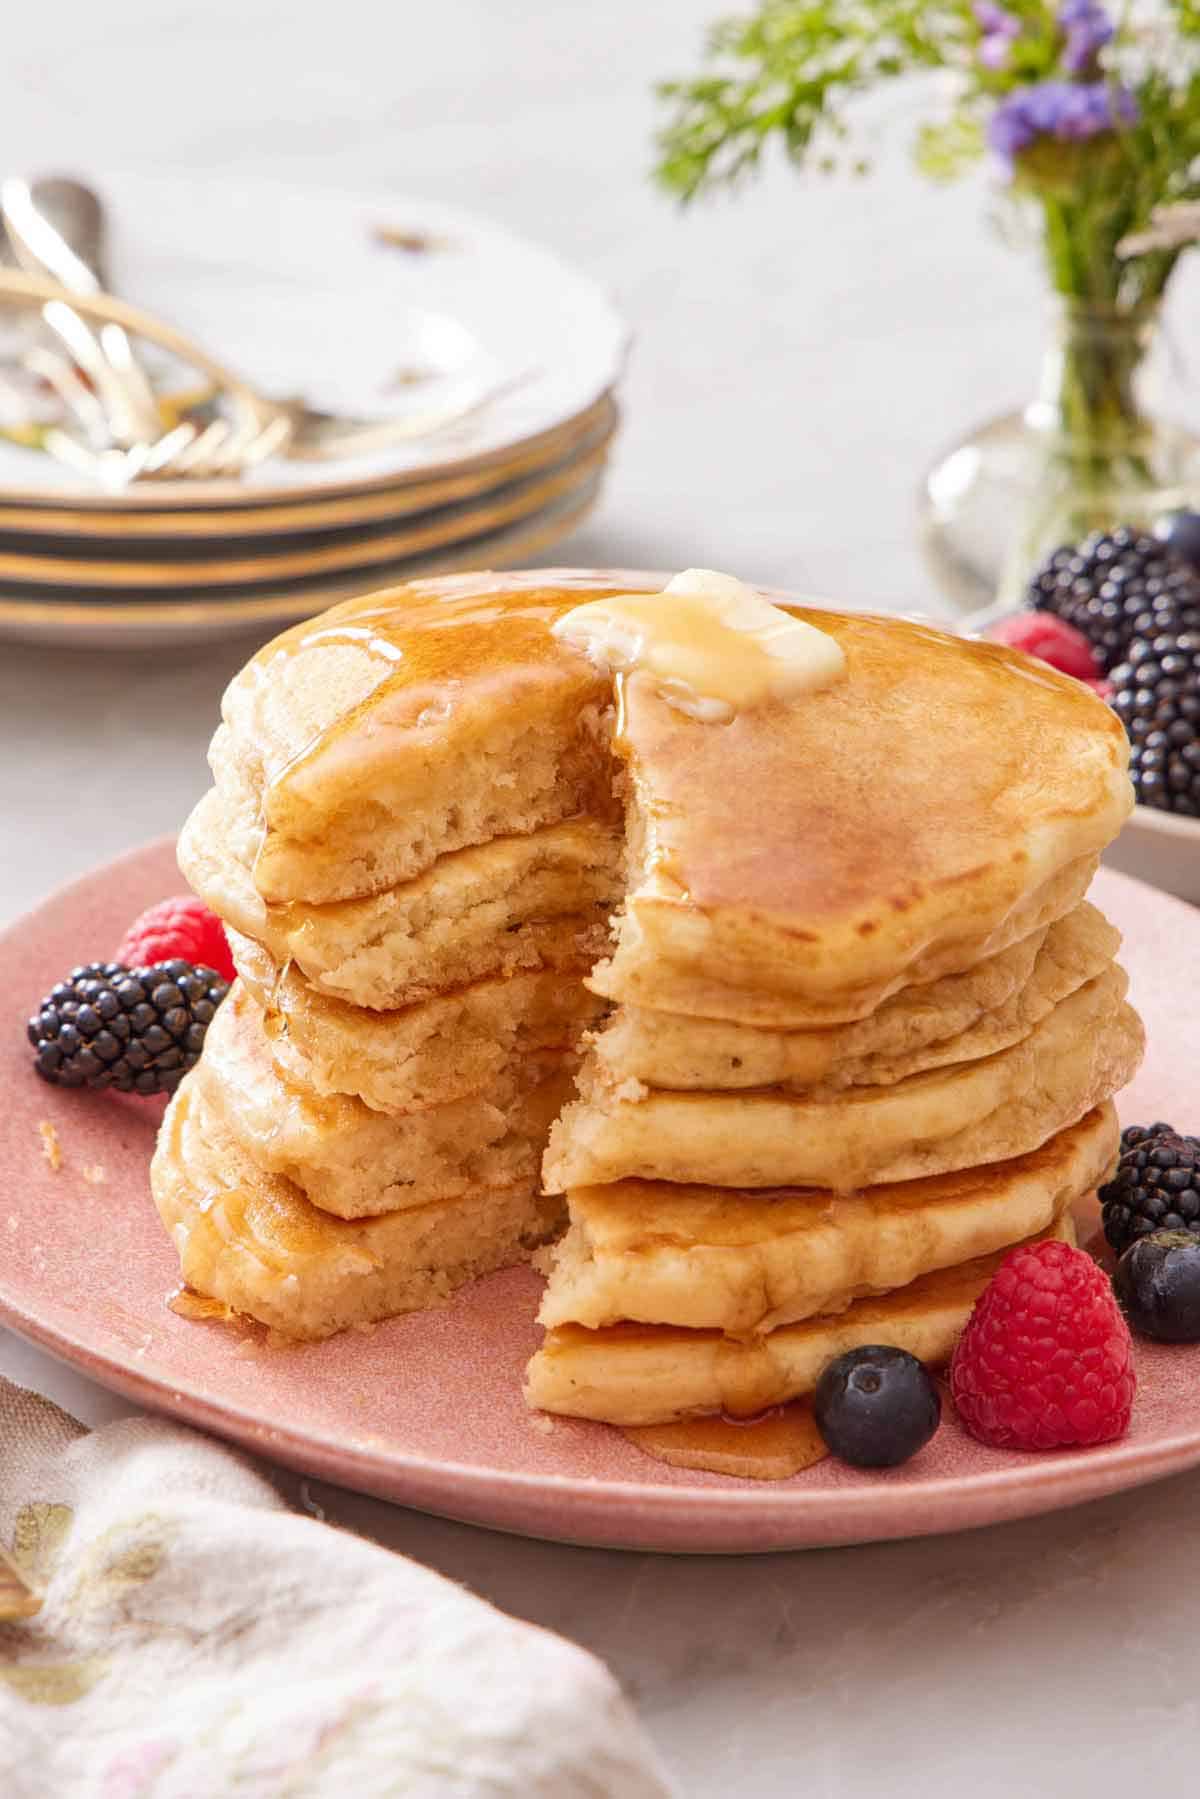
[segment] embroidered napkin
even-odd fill
[[[614,1680],[596,1659],[557,1637],[506,1617],[438,1575],[352,1535],[288,1511],[274,1489],[240,1455],[193,1432],[147,1417],[88,1432],[48,1402],[0,1379],[0,1791],[6,1799],[197,1799],[226,1794],[363,1799],[392,1795],[484,1799],[661,1799],[671,1791]]]

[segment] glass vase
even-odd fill
[[[996,419],[957,443],[925,476],[920,495],[923,546],[944,599],[957,613],[983,616],[1019,605],[1033,569],[1055,547],[1120,523],[1149,527],[1165,513],[1200,502],[1200,438],[1181,425],[1158,417],[1148,391],[1160,361],[1158,308],[1131,312],[1069,299],[1062,303],[1051,344],[1045,354],[1038,396],[1026,409]]]

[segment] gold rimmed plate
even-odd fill
[[[120,236],[117,285],[141,307],[179,327],[266,395],[293,397],[334,416],[392,423],[472,407],[452,428],[399,440],[348,462],[273,458],[238,480],[165,480],[108,493],[44,453],[10,443],[0,446],[0,501],[114,513],[250,507],[356,495],[483,471],[550,443],[614,387],[623,366],[629,332],[601,287],[547,250],[461,209],[411,198],[259,183],[193,182],[113,174],[97,181]]]
[[[221,541],[209,556],[196,556],[194,544],[178,555],[165,555],[161,546],[151,546],[151,553],[137,558],[114,554],[112,545],[92,555],[36,554],[0,545],[0,580],[12,591],[19,588],[85,591],[92,596],[110,592],[126,598],[135,593],[156,594],[180,589],[245,588],[362,571],[368,583],[373,569],[517,524],[583,486],[601,472],[607,456],[607,436],[542,471],[507,484],[474,499],[415,514],[407,519],[297,538]]]
[[[68,506],[29,501],[11,504],[0,487],[0,545],[27,552],[30,539],[48,552],[66,538],[72,545],[67,553],[83,557],[93,545],[147,546],[147,553],[196,553],[196,541],[254,541],[359,529],[392,522],[492,493],[513,481],[548,470],[571,457],[611,440],[620,421],[615,398],[608,393],[569,424],[508,456],[445,476],[331,497],[319,495],[281,504],[252,502],[232,507],[200,504],[171,511],[156,503],[156,489],[136,486],[129,490],[129,506],[114,510],[81,502]]]
[[[311,616],[342,599],[373,588],[450,571],[512,567],[539,556],[579,527],[595,504],[602,489],[603,470],[572,491],[521,522],[455,544],[444,550],[380,565],[354,575],[303,581],[267,588],[214,590],[174,594],[170,599],[147,597],[127,599],[101,593],[89,599],[77,593],[31,598],[0,583],[0,640],[83,648],[139,649],[269,630],[293,620]]]

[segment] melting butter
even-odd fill
[[[616,674],[644,669],[654,677],[661,696],[677,709],[706,722],[728,722],[736,713],[825,687],[844,673],[844,652],[831,636],[791,615],[736,578],[696,568],[676,576],[661,593],[617,595],[582,604],[557,619],[552,632]]]

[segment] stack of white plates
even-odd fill
[[[473,406],[455,426],[342,462],[273,459],[240,479],[143,481],[112,492],[41,450],[0,439],[0,637],[82,644],[143,645],[273,625],[316,612],[346,595],[448,569],[512,566],[537,560],[581,521],[598,495],[618,419],[614,393],[626,346],[626,329],[602,291],[549,253],[467,213],[426,203],[269,187],[209,188],[122,177],[100,183],[116,232],[114,285],[137,304],[177,325],[266,393],[353,417],[388,420]]]

